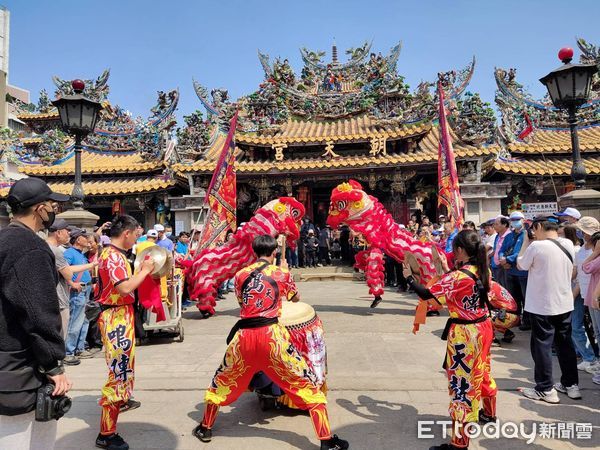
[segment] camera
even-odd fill
[[[52,396],[55,386],[49,383],[40,387],[37,392],[35,415],[35,421],[47,422],[53,419],[58,420],[68,412],[72,405],[71,397],[63,396]]]

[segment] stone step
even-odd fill
[[[302,273],[297,275],[299,277],[299,281],[345,281],[352,280],[356,277],[354,273],[335,272],[320,272],[316,273]],[[294,277],[296,280],[296,276]]]

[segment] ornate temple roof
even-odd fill
[[[238,147],[236,151],[236,172],[249,174],[299,172],[326,169],[340,170],[356,168],[392,167],[400,165],[435,164],[438,159],[439,129],[437,125],[428,124],[424,136],[413,149],[402,153],[394,154],[383,152],[374,157],[367,152],[363,155],[343,156],[342,151],[338,157],[312,157],[292,159],[253,161]],[[220,133],[206,152],[205,157],[191,164],[187,163],[179,163],[172,165],[172,170],[181,175],[192,173],[212,173],[215,167],[226,138],[225,133]],[[492,154],[500,148],[496,146],[476,146],[458,143],[458,136],[451,129],[451,134],[455,142],[454,148],[457,158],[470,158]]]
[[[118,154],[110,154],[98,152],[86,151],[82,151],[82,174],[111,174],[119,173],[132,174],[152,171],[163,168],[163,162],[158,160],[146,160],[140,153]],[[47,176],[74,175],[74,169],[75,161],[74,152],[64,159],[61,163],[53,165],[32,164],[22,165],[19,169],[20,172],[32,176]]]
[[[558,159],[550,159],[538,158],[508,162],[496,161],[494,164],[494,169],[503,173],[522,175],[542,176],[546,175],[570,177],[573,162],[570,156]],[[597,157],[583,158],[583,162],[588,175],[600,175],[600,157],[596,156]]]
[[[159,90],[157,102],[147,118],[134,117],[127,111],[109,102],[108,97],[109,88],[108,84],[109,72],[105,72],[95,80],[86,80],[84,95],[102,103],[99,122],[94,132],[86,137],[83,142],[82,162],[83,184],[87,196],[140,193],[161,190],[173,186],[176,182],[169,174],[164,160],[170,134],[175,122],[174,115],[180,95],[176,89],[167,93]],[[38,105],[22,105],[21,112],[18,117],[28,125],[34,133],[31,137],[3,136],[3,154],[19,166],[18,171],[24,174],[44,178],[61,192],[71,192],[73,181],[56,181],[61,177],[74,175],[74,141],[62,131],[58,112],[51,104],[46,91],[41,91]],[[54,77],[55,97],[72,94],[71,82]],[[95,180],[94,175],[112,175],[109,179]]]
[[[499,144],[504,148],[492,166],[493,169],[503,173],[521,175],[570,177],[572,162],[572,148],[570,132],[567,126],[566,112],[555,108],[547,94],[540,100],[534,99],[517,80],[517,73],[515,68],[507,69],[497,68],[494,73],[497,89],[495,100],[501,114],[501,123],[498,129]],[[579,127],[578,132],[582,158],[588,174],[595,175],[600,174],[600,74],[596,74],[592,81],[590,100],[578,110]],[[576,42],[581,52],[580,63],[600,63],[600,49],[579,38]]]
[[[423,82],[412,92],[396,68],[401,46],[395,45],[386,56],[371,51],[371,44],[367,43],[360,47],[346,51],[349,60],[342,63],[337,57],[337,47],[333,46],[331,62],[323,62],[325,53],[300,49],[304,65],[300,74],[294,73],[287,60],[275,58],[272,62],[268,55],[259,52],[259,59],[265,73],[265,79],[257,91],[232,102],[225,89],[214,89],[210,92],[196,81],[193,82],[196,93],[207,112],[206,118],[200,110],[184,118],[186,125],[178,130],[177,162],[172,167],[179,174],[212,172],[222,146],[229,121],[235,110],[239,111],[236,141],[238,148],[237,171],[241,173],[260,173],[374,167],[391,167],[401,164],[434,164],[437,160],[438,148],[436,82]],[[464,69],[432,74],[432,78],[440,82],[446,94],[457,155],[463,157],[488,155],[497,150],[492,144],[495,125],[494,111],[476,94],[464,92],[474,72],[475,62],[474,58]],[[262,149],[270,157],[255,157],[252,149]],[[345,144],[363,144],[346,151]]]
[[[546,129],[538,129],[533,132],[530,139],[523,141],[516,141],[509,143],[506,147],[510,152],[515,154],[564,153],[570,154],[572,150],[570,131],[563,129],[554,130]],[[588,153],[600,151],[600,126],[588,126],[578,130],[580,149],[583,152]]]
[[[87,196],[103,196],[129,194],[146,193],[164,190],[175,185],[176,181],[169,179],[165,179],[161,177],[133,177],[131,178],[112,178],[93,181],[83,181],[83,189]],[[59,182],[50,182],[48,184],[53,191],[65,194],[71,194],[73,187],[73,183],[69,181]],[[0,198],[4,198],[8,195],[9,187],[0,187]]]
[[[269,146],[282,143],[291,144],[324,143],[328,141],[335,142],[361,142],[368,141],[374,138],[385,137],[389,139],[399,139],[423,134],[431,129],[431,123],[427,121],[413,124],[391,123],[383,123],[367,115],[356,116],[332,121],[308,121],[293,119],[289,119],[271,134],[260,134],[255,132],[245,133],[239,133],[236,138],[236,142],[241,143],[265,145]]]

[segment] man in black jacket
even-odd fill
[[[70,389],[71,383],[64,373],[62,361],[65,356],[65,344],[61,334],[61,319],[56,288],[57,280],[54,257],[49,247],[36,233],[50,226],[54,220],[53,202],[68,201],[68,196],[54,193],[43,180],[35,178],[28,178],[16,182],[9,191],[8,202],[13,214],[13,220],[7,228],[0,231],[0,448],[26,449],[33,448],[53,448],[56,435],[56,420],[45,422],[36,422],[34,413],[37,389],[50,381],[55,387],[52,395],[63,395]]]

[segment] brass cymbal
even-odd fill
[[[153,278],[160,278],[169,274],[174,264],[174,259],[171,253],[164,248],[157,245],[150,246],[137,255],[134,264],[135,271],[137,272],[142,261],[148,256],[154,261],[155,267],[151,275]]]

